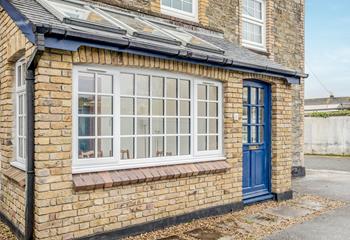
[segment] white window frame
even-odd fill
[[[253,49],[262,51],[266,51],[266,0],[253,0],[259,2],[260,2],[262,7],[262,19],[260,19],[244,14],[244,9],[242,9],[242,30],[241,28],[242,34],[242,43],[245,47]],[[243,35],[244,27],[244,22],[245,22],[260,26],[262,29],[262,42],[261,44],[253,41],[251,41],[244,39],[244,33]],[[242,8],[244,8],[244,4],[242,4]]]
[[[27,115],[26,96],[26,77],[25,79],[26,66],[25,59],[23,58],[16,62],[15,67],[15,94],[14,98],[15,106],[15,119],[14,124],[15,122],[14,131],[14,157],[11,165],[25,171],[27,166],[27,162],[25,156],[27,155],[26,151],[27,129],[26,127],[27,125],[25,120],[22,126],[24,135],[22,136],[24,139],[22,153],[23,157],[20,156],[19,151],[19,117],[26,119]],[[19,116],[19,98],[21,95],[24,99],[23,100],[23,113]],[[18,75],[18,68],[21,68],[21,76]],[[22,84],[18,86],[19,80]]]
[[[112,67],[92,65],[88,66],[73,66],[73,105],[72,109],[73,121],[72,133],[73,137],[73,145],[72,149],[73,163],[73,173],[93,172],[102,171],[135,168],[157,166],[179,164],[201,162],[226,159],[224,155],[223,138],[223,88],[221,82],[189,75],[173,73],[166,71],[159,71],[142,69],[118,67]],[[118,79],[121,72],[175,78],[181,78],[190,80],[191,92],[191,116],[188,117],[191,119],[191,150],[190,148],[191,155],[181,156],[168,156],[139,159],[121,160],[120,157],[120,94],[119,89],[120,83]],[[78,156],[78,105],[78,80],[79,72],[89,72],[94,73],[109,74],[113,75],[114,100],[113,111],[114,115],[113,122],[113,157],[105,158],[79,159]],[[218,150],[201,152],[197,151],[197,147],[196,120],[195,114],[197,110],[196,103],[196,89],[195,87],[197,83],[203,83],[212,84],[218,87]]]
[[[170,7],[166,6],[162,4],[162,0],[160,0],[160,5],[162,15],[163,14],[172,16],[186,20],[197,22],[198,22],[198,1],[200,0],[193,0],[192,7],[192,13],[190,13],[183,11]]]

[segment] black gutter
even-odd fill
[[[32,240],[34,231],[34,211],[35,207],[34,203],[35,197],[35,182],[34,149],[35,145],[34,140],[34,127],[35,115],[34,94],[35,72],[38,62],[43,53],[44,49],[44,36],[41,34],[36,34],[36,48],[32,55],[27,64],[26,81],[26,88],[27,110],[27,172],[26,187],[25,220],[25,225],[24,240]]]

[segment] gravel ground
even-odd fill
[[[0,221],[0,240],[17,240],[17,239],[12,233],[8,227]]]
[[[196,240],[200,239],[205,240],[228,240],[239,239],[246,240],[261,239],[274,233],[285,229],[291,225],[309,220],[326,212],[346,205],[344,202],[332,200],[316,196],[295,194],[295,199],[279,203],[271,201],[246,207],[241,211],[210,218],[202,219],[156,231],[128,238],[125,240]],[[267,209],[285,206],[298,207],[301,206],[297,203],[301,201],[311,201],[316,202],[322,205],[322,209],[309,209],[313,212],[302,217],[283,218],[265,213]],[[203,234],[192,234],[200,232]]]

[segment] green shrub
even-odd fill
[[[326,112],[314,112],[310,114],[307,114],[307,116],[312,117],[321,117],[325,118],[339,116],[350,116],[350,110],[338,110],[340,111]]]

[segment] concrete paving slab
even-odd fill
[[[278,216],[268,214],[258,213],[260,214],[256,214],[249,216],[248,215],[245,219],[248,221],[249,221],[265,226],[270,226],[278,224],[282,221],[282,218]]]
[[[195,238],[197,239],[204,240],[217,240],[225,236],[221,233],[217,231],[210,229],[200,228],[199,228],[186,232],[185,233],[185,234]]]
[[[326,156],[310,155],[306,155],[305,158],[305,165],[306,169],[325,170],[347,171],[350,172],[350,157],[340,157]]]
[[[295,202],[298,206],[305,208],[311,209],[312,210],[319,211],[325,208],[325,206],[319,202],[306,199],[301,199]]]
[[[265,213],[279,217],[285,218],[288,219],[299,217],[302,217],[312,213],[314,212],[311,210],[295,206],[282,206],[275,208],[271,208],[264,211],[264,213]]]

